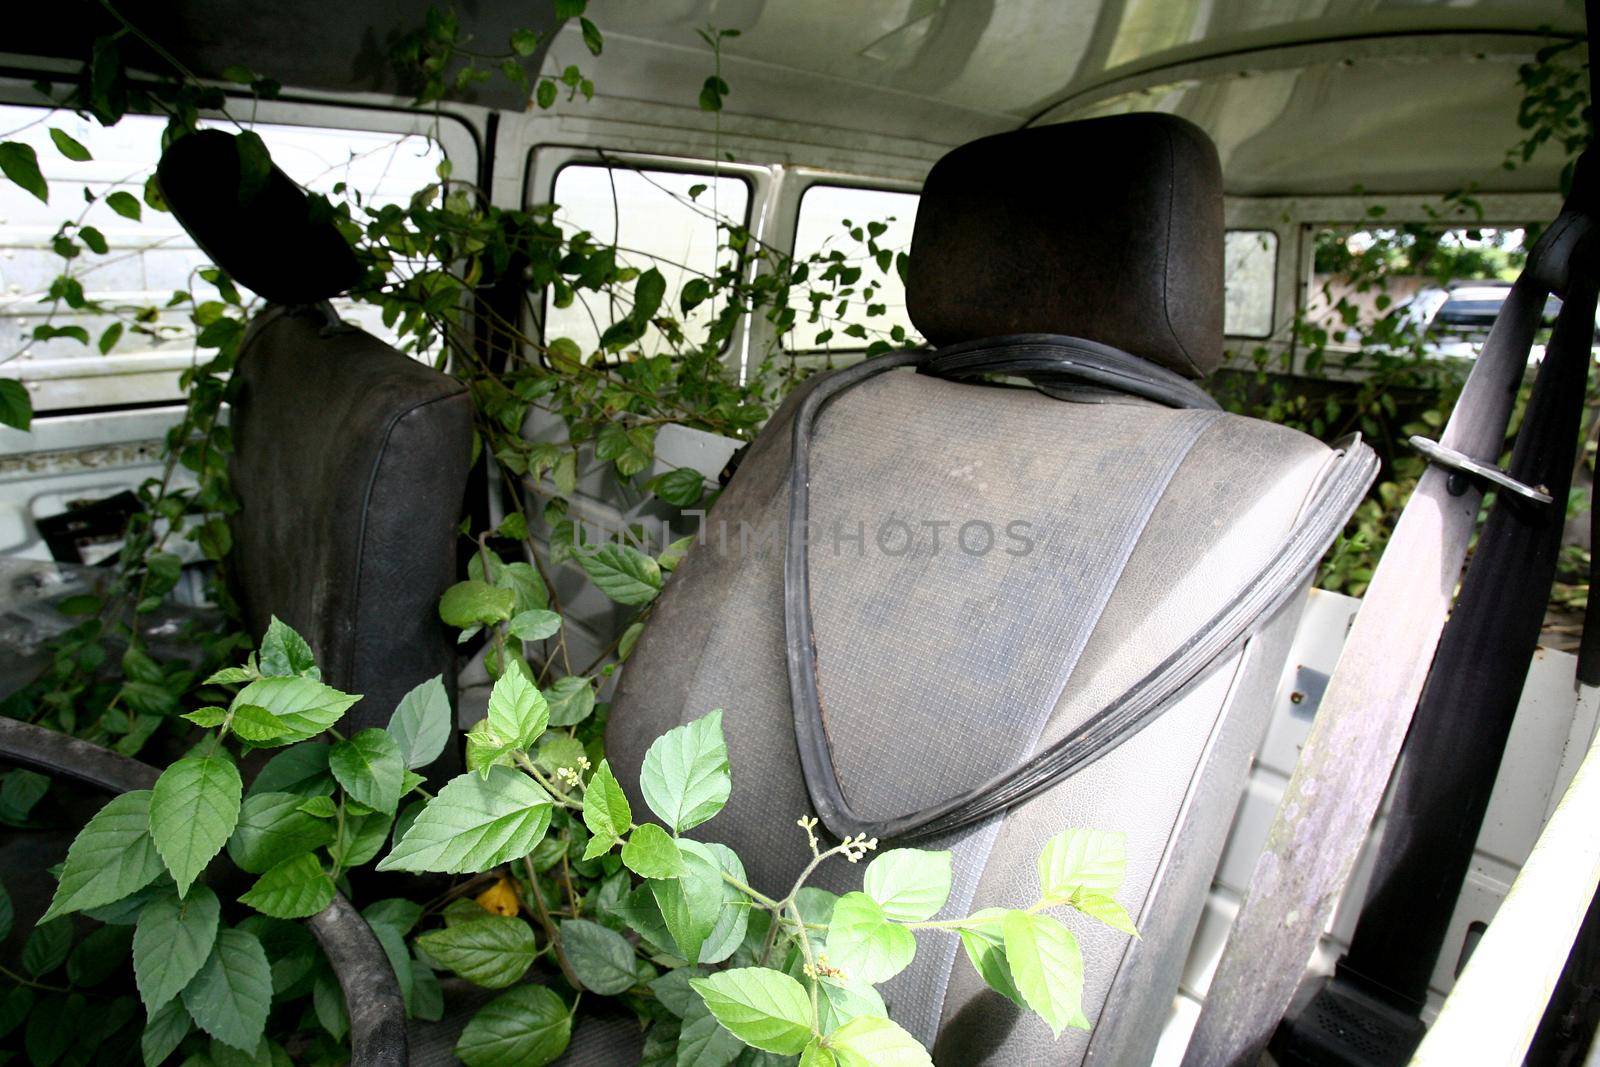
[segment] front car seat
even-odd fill
[[[855,819],[888,825],[977,789],[1067,737],[1181,649],[1273,560],[1341,462],[1360,460],[1357,498],[1373,476],[1369,449],[1333,449],[1296,431],[1221,412],[1188,384],[1222,359],[1222,192],[1216,149],[1195,125],[1151,113],[1024,130],[979,140],[951,152],[929,173],[918,213],[907,290],[910,316],[944,361],[1002,367],[1114,349],[1184,404],[1126,394],[1105,374],[1091,384],[1053,379],[1036,389],[978,374],[960,382],[900,368],[873,375],[830,398],[809,427],[805,556],[824,767],[807,770],[805,716],[791,694],[785,572],[795,418],[827,375],[797,389],[756,441],[662,596],[619,681],[608,725],[607,755],[636,803],[644,751],[662,731],[723,707],[734,789],[724,814],[695,831],[736,848],[757,888],[784,891],[810,855],[794,819],[813,813],[832,787]],[[913,844],[954,850],[955,886],[944,915],[1030,904],[1037,894],[1034,859],[1049,836],[1072,825],[1125,832],[1129,872],[1119,897],[1139,924],[1142,940],[1078,923],[1086,970],[1083,1006],[1092,1027],[1053,1040],[1046,1024],[989,990],[959,955],[956,938],[922,933],[915,963],[881,988],[892,1014],[946,1063],[1147,1063],[1159,1037],[1305,597],[1285,596],[1140,727],[1026,803]],[[859,888],[859,868],[825,865],[813,883],[838,892]]]

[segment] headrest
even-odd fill
[[[906,284],[909,317],[926,338],[940,346],[1003,335],[1048,333],[1082,338],[1118,348],[1190,377],[1201,377],[1216,367],[1222,355],[1223,291],[1223,209],[1219,157],[1207,134],[1186,120],[1164,114],[1139,113],[1008,132],[969,143],[943,156],[927,176],[918,211]]]
[[[298,304],[325,300],[344,292],[359,280],[363,272],[350,247],[331,220],[315,218],[308,194],[273,164],[266,179],[253,190],[241,190],[240,154],[234,136],[218,130],[204,130],[181,137],[165,149],[157,169],[157,183],[172,213],[210,259],[236,281],[275,303]]]

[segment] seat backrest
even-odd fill
[[[234,447],[229,473],[241,509],[232,518],[231,576],[250,631],[259,639],[275,614],[308,639],[328,684],[366,698],[350,712],[351,729],[383,725],[407,690],[438,674],[454,692],[454,647],[438,614],[437,601],[456,576],[455,540],[471,457],[472,407],[464,385],[340,320],[327,302],[361,278],[361,267],[332,221],[314,211],[307,195],[276,167],[252,191],[240,194],[239,152],[231,135],[203,130],[177,140],[164,152],[157,178],[176,217],[219,267],[273,302],[252,321],[240,349],[228,394]]]
[[[465,386],[345,323],[324,306],[271,307],[256,317],[244,344],[230,392],[235,449],[231,462],[232,485],[242,507],[232,521],[234,544],[231,565],[247,624],[259,636],[275,614],[308,638],[328,684],[365,697],[350,713],[352,729],[384,725],[401,697],[417,684],[440,673],[454,691],[454,646],[437,612],[438,599],[455,579],[457,530],[471,455],[471,403]]]
[[[819,412],[811,432],[809,565],[817,679],[832,765],[851,808],[868,818],[890,818],[971,790],[1071,732],[1184,644],[1273,557],[1337,455],[1307,435],[1203,407],[1179,409],[1102,390],[960,383],[894,369],[839,394]],[[921,934],[916,962],[881,988],[893,1014],[945,1063],[1147,1063],[1166,1016],[1299,613],[1298,596],[1207,669],[1147,727],[1038,797],[976,825],[916,845],[953,850],[956,882],[944,915],[1030,904],[1039,894],[1034,859],[1049,836],[1072,825],[1126,833],[1129,874],[1119,897],[1141,927],[1142,941],[1081,922],[1089,1025],[1054,1041],[1047,1026],[986,987],[959,956],[955,938]],[[1169,116],[1133,115],[1003,134],[956,149],[930,172],[919,209],[908,280],[908,307],[917,326],[937,344],[1052,344],[998,334],[1054,334],[1100,342],[1193,378],[1213,369],[1221,357],[1223,247],[1220,172],[1214,147],[1198,128]],[[693,832],[736,848],[756,887],[783,892],[809,857],[802,834],[780,831],[814,809],[800,762],[786,663],[783,559],[794,410],[813,382],[800,387],[763,431],[707,519],[707,531],[678,568],[629,660],[613,702],[606,743],[611,763],[634,798],[645,749],[663,730],[723,707],[734,789],[725,813]],[[859,888],[860,867],[823,867],[819,884],[839,892]]]

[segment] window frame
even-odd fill
[[[40,370],[31,377],[9,372],[0,363],[0,375],[22,380],[34,401],[36,422],[90,416],[110,412],[146,410],[182,411],[185,401],[176,379],[196,362],[194,349],[153,354],[115,354],[79,360],[42,360],[33,365]],[[388,106],[337,102],[291,93],[273,100],[255,101],[248,93],[228,91],[229,103],[249,104],[252,123],[329,130],[386,133],[402,136],[419,135],[435,139],[459,174],[479,174],[484,158],[483,137],[467,116],[446,109],[437,115]],[[0,103],[48,112],[52,105],[39,103],[39,93],[29,82],[0,78]],[[203,111],[200,118],[214,121],[226,118],[220,112]],[[146,117],[163,118],[158,112]]]
[[[815,188],[851,189],[863,191],[909,195],[917,198],[919,207],[923,186],[919,183],[877,181],[829,172],[813,171],[804,173],[810,178],[799,186],[793,197],[793,207],[786,228],[786,251],[791,257],[796,255],[798,234],[805,197]],[[833,347],[784,347],[780,339],[778,343],[781,351],[790,358],[807,360],[824,359],[838,356],[863,357],[871,342]],[[852,342],[860,339],[846,338]]]
[[[555,203],[555,187],[561,173],[571,166],[590,166],[670,173],[712,178],[735,178],[743,182],[748,193],[742,225],[750,231],[753,240],[763,240],[767,210],[777,186],[773,167],[675,156],[609,150],[592,146],[558,143],[544,143],[530,147],[524,168],[520,207],[526,210],[536,205]],[[539,299],[539,322],[531,322],[528,308],[523,311],[523,327],[529,336],[538,336],[542,345],[549,339],[545,335],[551,296],[547,286]],[[748,318],[727,339],[719,353],[725,363],[744,351],[750,324]],[[541,366],[550,368],[543,351],[537,355]],[[755,267],[747,261],[743,268],[748,274]]]
[[[1279,272],[1284,245],[1281,235],[1275,228],[1262,226],[1229,226],[1224,228],[1224,258],[1226,267],[1226,243],[1228,235],[1237,233],[1241,234],[1270,235],[1272,239],[1272,268],[1268,275],[1270,279],[1267,300],[1267,323],[1263,333],[1229,332],[1224,321],[1224,339],[1233,339],[1263,341],[1272,338],[1277,327],[1277,300],[1279,284]],[[1226,291],[1227,279],[1224,275],[1224,316],[1226,320]]]

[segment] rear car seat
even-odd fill
[[[643,754],[661,732],[722,707],[734,793],[721,816],[691,833],[733,846],[757,888],[782,891],[810,856],[796,822],[834,785],[858,824],[890,823],[986,784],[1073,732],[1180,648],[1269,563],[1346,452],[1372,468],[1362,445],[1340,452],[1290,429],[1223,413],[1200,397],[1178,407],[1092,385],[947,380],[900,368],[874,375],[831,398],[809,427],[809,537],[805,550],[828,783],[803,769],[804,709],[797,717],[786,656],[784,548],[795,414],[817,379],[798,390],[763,431],[707,519],[706,533],[679,567],[628,662],[608,720],[607,754],[636,804]],[[916,223],[907,291],[910,317],[932,344],[963,353],[1057,352],[1110,347],[1139,358],[1159,380],[1203,377],[1222,360],[1222,198],[1216,149],[1195,125],[1151,113],[1024,130],[983,139],[950,152],[928,175]],[[954,851],[957,880],[945,915],[1030,904],[1037,894],[1034,860],[1048,836],[1073,825],[1126,833],[1129,871],[1120,898],[1138,922],[1142,940],[1080,922],[1090,1031],[1070,1030],[1057,1042],[1045,1024],[985,987],[948,937],[921,933],[915,963],[881,988],[892,1014],[947,1064],[1147,1063],[1158,1039],[1304,600],[1296,594],[1262,618],[1139,730],[1045,792],[999,815],[914,843]],[[812,883],[841,893],[859,887],[860,867],[825,865]]]
[[[471,457],[472,408],[464,385],[340,320],[327,302],[360,280],[361,269],[333,222],[315,217],[305,193],[277,168],[246,203],[239,200],[238,154],[231,135],[203,130],[172,143],[162,158],[157,177],[174,214],[218,267],[271,302],[250,324],[228,389],[234,448],[229,473],[241,508],[230,520],[235,544],[227,565],[248,626],[258,639],[276,614],[310,641],[327,684],[365,697],[348,715],[349,731],[385,725],[401,697],[416,685],[440,673],[453,694],[455,683],[453,643],[437,613],[438,598],[455,581],[457,528]]]

